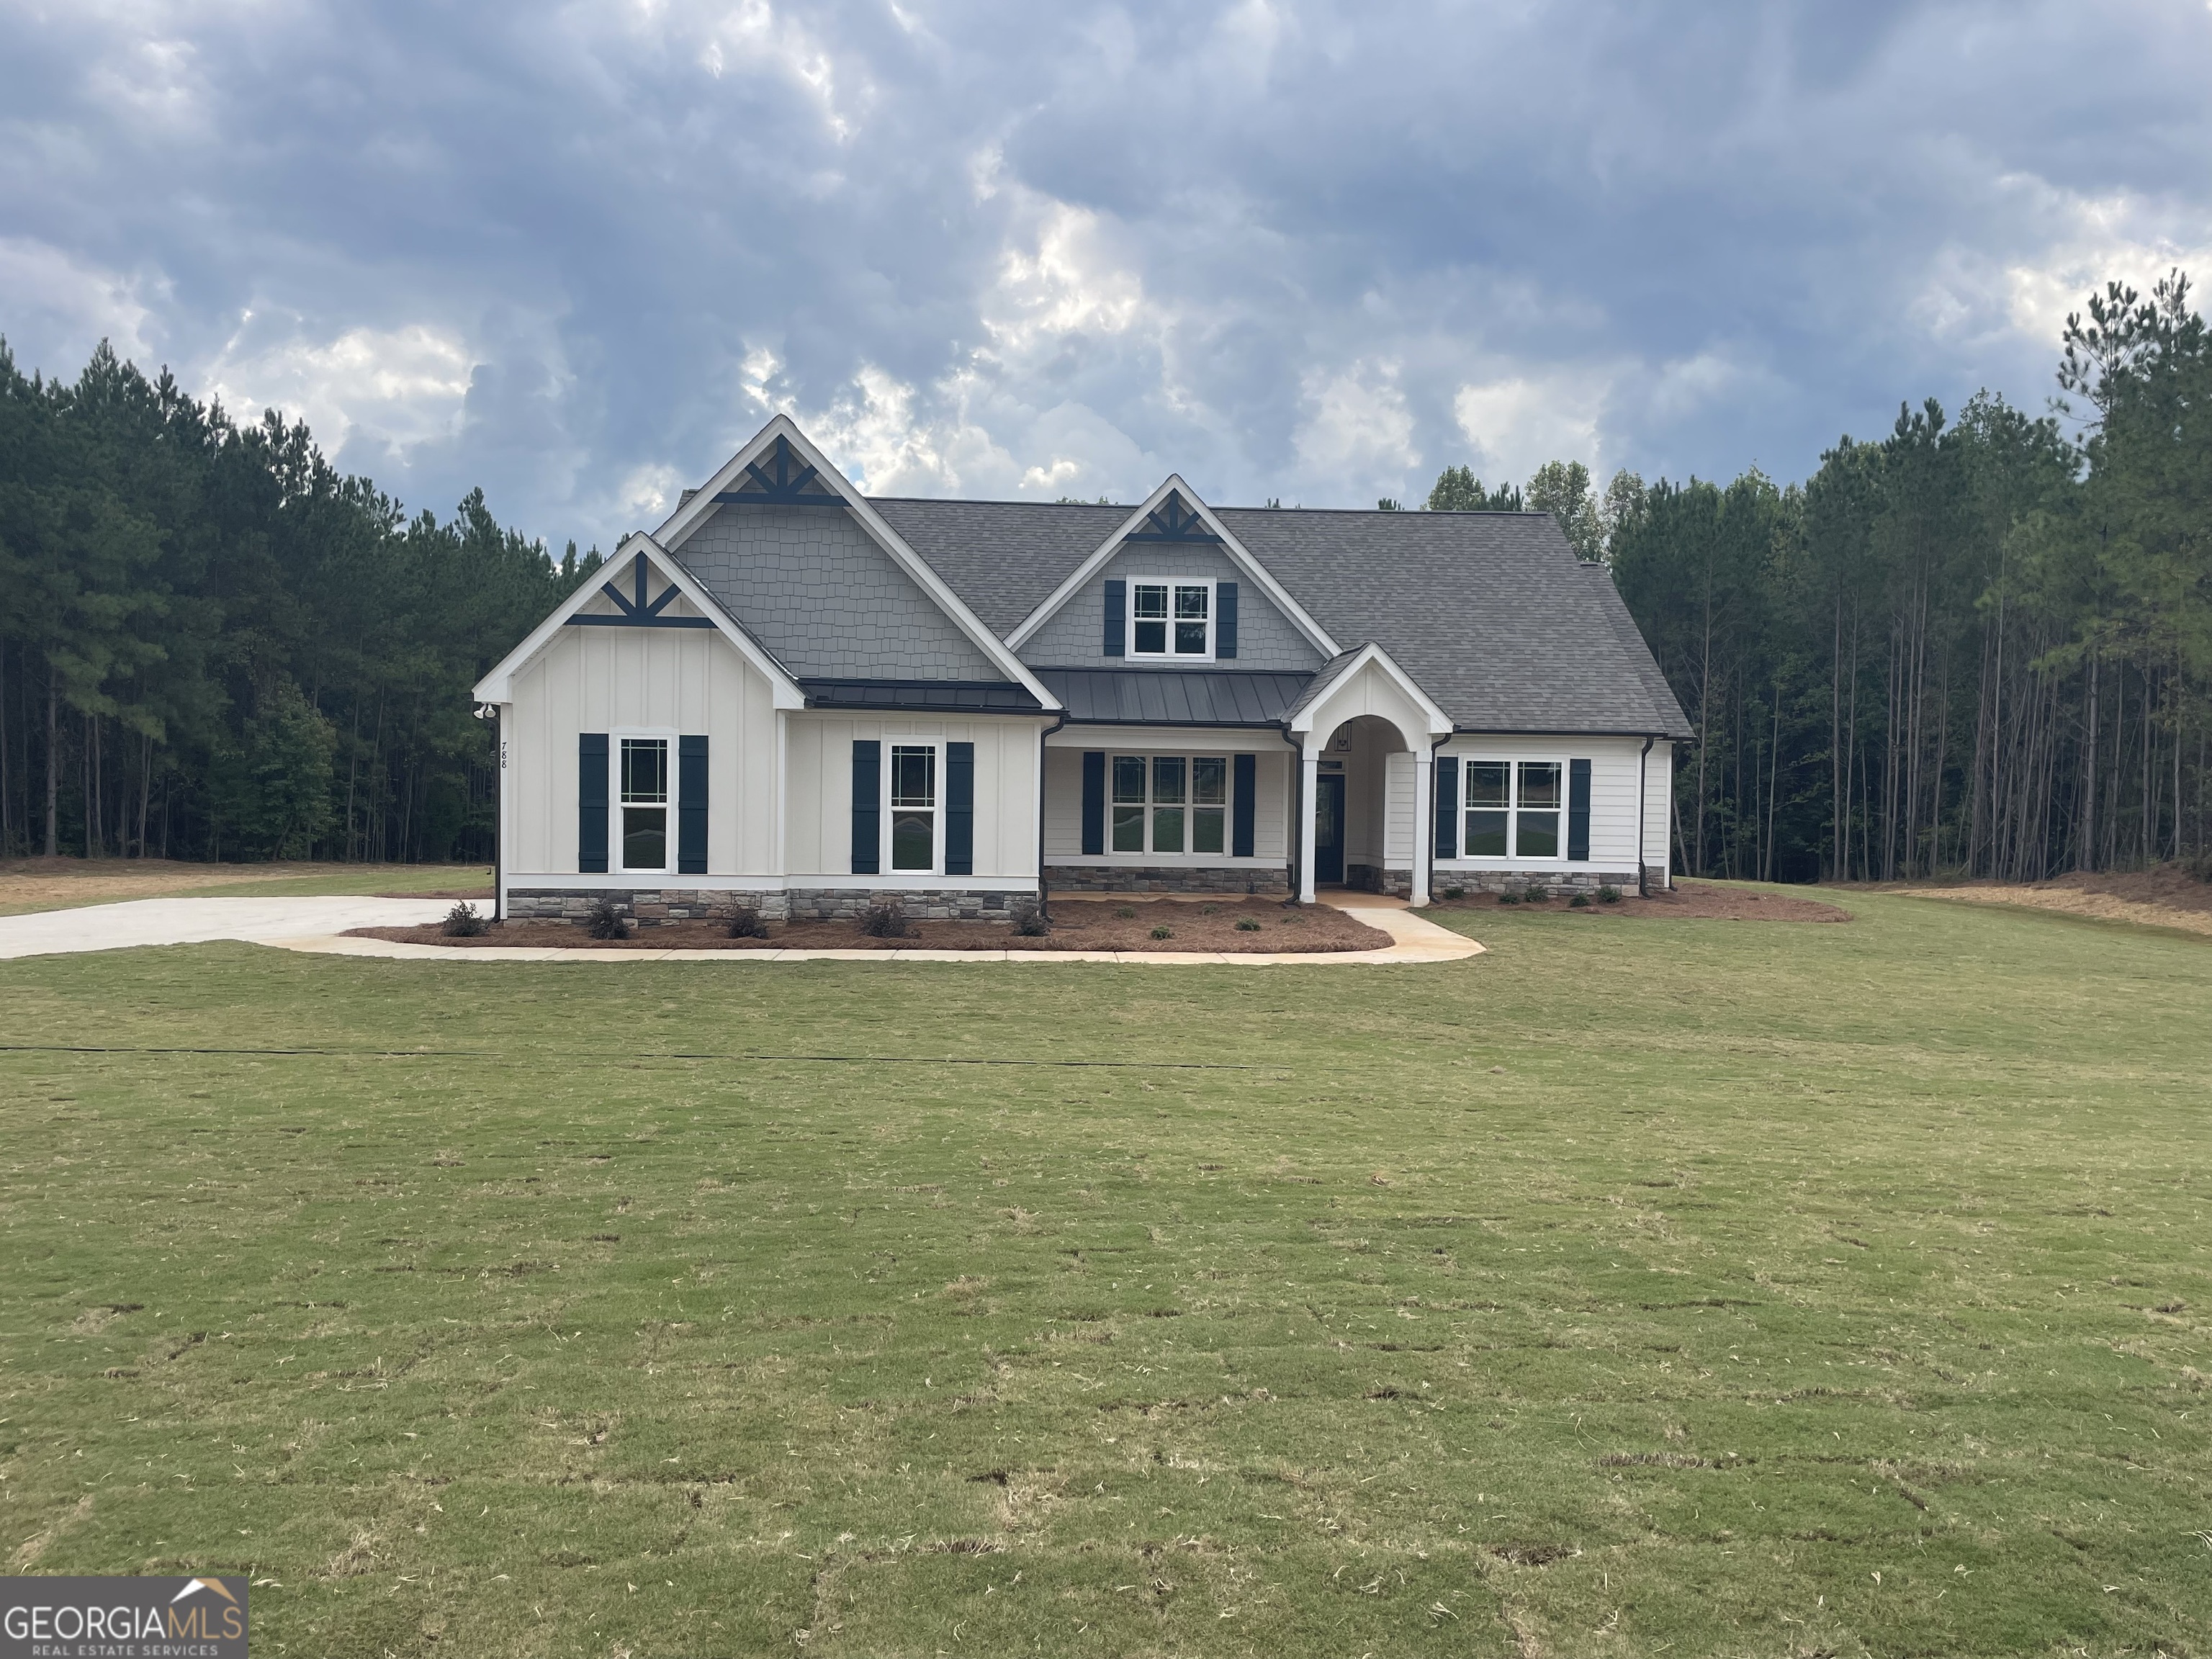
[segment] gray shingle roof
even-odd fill
[[[988,627],[1004,638],[1050,595],[1055,586],[1102,544],[1134,511],[1132,507],[871,497],[871,504],[915,551],[933,568]]]
[[[1498,732],[1617,732],[1687,737],[1688,726],[1671,694],[1655,698],[1656,665],[1616,595],[1610,605],[1547,514],[1215,509],[1221,520],[1345,649],[1378,643],[1464,729]],[[1626,639],[1614,618],[1628,623]]]
[[[1689,726],[1603,568],[1583,565],[1547,514],[1216,508],[1222,522],[1346,652],[1377,643],[1465,730],[1690,736]],[[1012,631],[1129,515],[1130,507],[883,498],[872,505],[1001,637]]]

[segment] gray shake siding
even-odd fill
[[[671,551],[794,674],[801,677],[997,680],[1004,674],[846,513],[821,508],[724,506]]]
[[[1317,669],[1323,658],[1227,555],[1209,544],[1181,546],[1142,544],[1121,550],[1021,648],[1022,659],[1033,665],[1083,666],[1110,663],[1118,667],[1165,659],[1106,659],[1103,652],[1103,589],[1106,580],[1183,576],[1238,582],[1238,654],[1231,665],[1245,672],[1299,672]]]

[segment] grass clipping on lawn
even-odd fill
[[[1219,902],[1054,900],[1052,931],[1042,938],[1019,936],[1005,922],[911,920],[905,935],[885,938],[869,937],[852,921],[803,921],[769,924],[767,938],[731,939],[723,921],[688,921],[635,927],[623,940],[593,940],[581,926],[560,921],[511,921],[495,924],[483,936],[447,936],[439,925],[354,929],[354,936],[456,947],[620,948],[657,950],[985,950],[1275,953],[1348,951],[1388,948],[1391,936],[1328,905],[1286,907],[1274,901],[1224,899]],[[1169,937],[1153,937],[1164,927]]]
[[[0,1560],[37,1573],[251,1573],[257,1652],[348,1656],[972,1655],[2203,1655],[2212,1620],[2212,1360],[2204,1064],[2212,957],[2195,940],[1860,892],[1852,926],[1579,925],[1552,908],[1445,915],[1489,947],[1470,960],[1350,976],[879,969],[833,962],[736,977],[704,963],[514,963],[465,990],[434,965],[209,945],[0,962],[9,1042],[1,1053]]]

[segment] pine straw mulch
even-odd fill
[[[2032,908],[2100,920],[2160,927],[2212,936],[2212,883],[2181,863],[2169,863],[2142,871],[2069,874],[2041,883],[2022,884],[1978,881],[1937,887],[1893,884],[1877,889],[1920,897]]]
[[[1285,907],[1275,901],[1224,899],[1217,902],[1054,900],[1051,933],[1042,938],[1017,936],[1009,924],[987,921],[914,921],[902,938],[871,938],[850,921],[769,923],[766,939],[730,939],[725,922],[685,921],[634,930],[622,940],[594,940],[582,926],[550,921],[502,921],[477,937],[448,937],[438,925],[351,929],[349,936],[461,948],[497,947],[746,951],[785,949],[886,951],[907,949],[1281,953],[1335,952],[1387,948],[1391,936],[1328,906]],[[1256,930],[1238,929],[1240,919],[1258,923]],[[1166,939],[1152,937],[1157,927],[1170,929]]]
[[[1753,891],[1729,886],[1678,880],[1673,890],[1656,889],[1648,900],[1626,889],[1618,902],[1608,905],[1594,898],[1587,908],[1573,908],[1568,897],[1554,897],[1540,903],[1523,903],[1517,908],[1525,912],[1554,911],[1571,917],[1626,917],[1811,922],[1842,922],[1852,920],[1850,911],[1818,901],[1768,891]],[[1498,895],[1476,892],[1457,900],[1438,898],[1434,908],[1442,911],[1499,908]]]

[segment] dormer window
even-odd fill
[[[1128,581],[1131,655],[1136,657],[1211,659],[1214,654],[1214,583],[1209,580],[1148,580],[1139,578]]]

